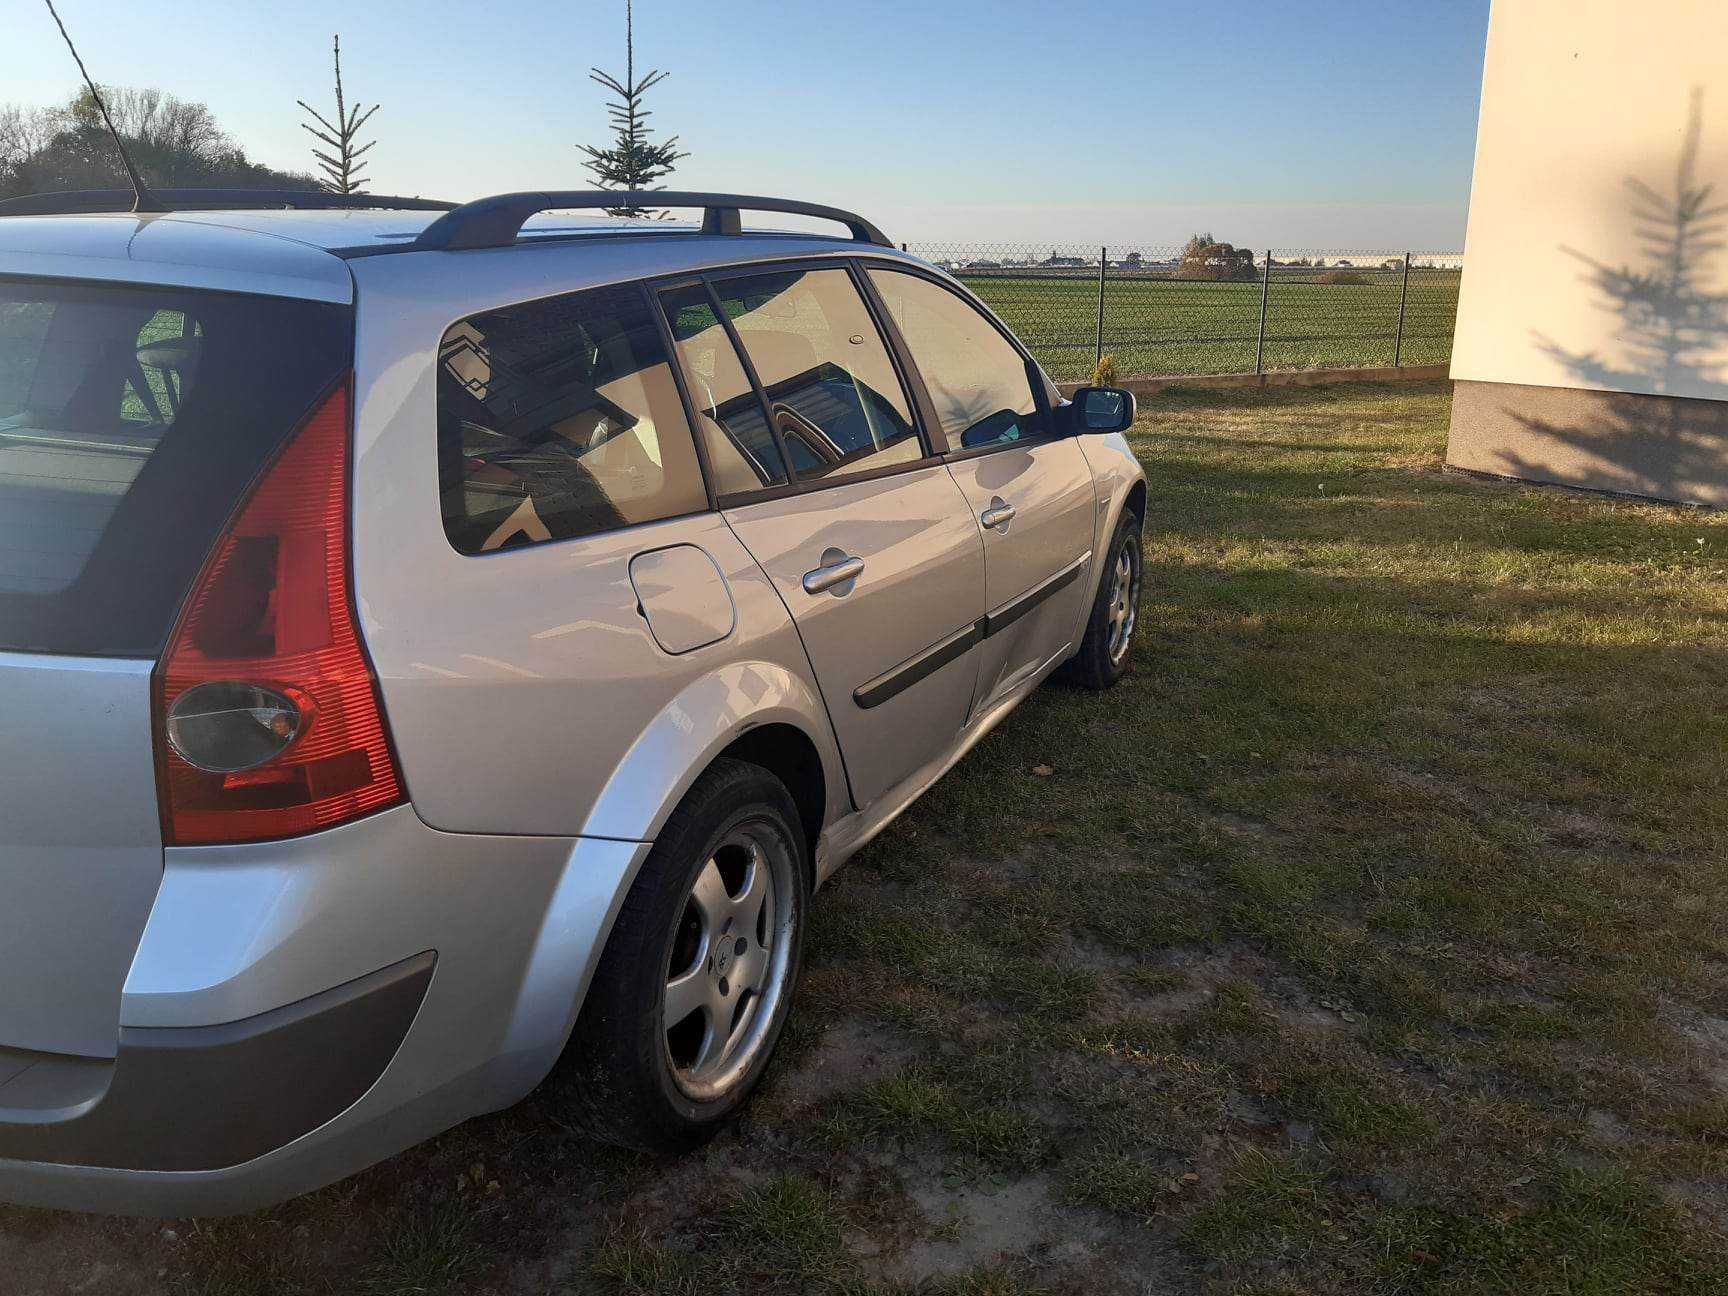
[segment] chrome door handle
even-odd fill
[[[1004,503],[995,504],[980,515],[980,522],[986,528],[993,528],[1005,526],[1016,516],[1016,509],[1011,505]]]
[[[863,560],[855,556],[848,556],[829,561],[819,567],[804,574],[801,583],[807,593],[813,595],[829,591],[853,581],[863,572],[865,565]],[[823,559],[829,559],[830,555],[826,552]],[[838,591],[843,594],[850,591]]]

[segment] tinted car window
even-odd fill
[[[154,656],[221,525],[278,445],[352,362],[352,312],[333,305],[166,288],[57,284],[0,279],[0,649],[95,655]]]
[[[1016,443],[1046,433],[1046,423],[1034,395],[1024,357],[983,314],[963,298],[918,275],[872,267],[870,277],[901,334],[924,381],[951,449]]]
[[[657,325],[639,288],[620,286],[567,295],[471,316],[448,329],[441,344],[438,385],[441,492],[445,530],[456,549],[468,554],[582,536],[704,509],[706,494],[681,402]]]
[[[817,268],[719,280],[714,286],[763,387],[779,435],[799,479],[832,479],[919,459],[924,456],[906,398],[888,352],[863,301],[846,270]]]
[[[663,292],[660,297],[671,327],[704,440],[716,495],[724,495],[786,484],[788,479],[779,449],[768,426],[761,402],[704,285],[696,284]]]

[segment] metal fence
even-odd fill
[[[953,272],[1008,323],[1058,381],[1084,381],[1107,356],[1119,377],[1216,374],[1343,367],[1377,367],[1444,363],[1450,359],[1462,254],[1275,249],[1186,258],[1178,246],[912,243],[907,249]]]

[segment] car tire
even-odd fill
[[[1131,511],[1125,511],[1110,545],[1079,650],[1063,667],[1062,679],[1078,687],[1099,692],[1115,685],[1126,671],[1132,656],[1136,634],[1143,565],[1140,519]]]
[[[805,841],[796,807],[784,784],[766,769],[743,761],[721,758],[702,774],[667,821],[618,913],[566,1051],[571,1113],[578,1125],[600,1141],[650,1152],[682,1152],[710,1138],[742,1107],[759,1081],[784,1025],[799,968],[809,891]]]

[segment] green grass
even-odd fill
[[[28,1289],[68,1290],[100,1263],[149,1292],[771,1292],[1138,1293],[1686,1294],[1728,1291],[1728,706],[1728,516],[1474,479],[1440,468],[1449,402],[1443,384],[1167,393],[1147,401],[1133,439],[1151,480],[1142,640],[1131,675],[1107,698],[1047,688],[1030,700],[817,898],[793,1044],[743,1124],[700,1155],[666,1164],[589,1145],[563,1130],[557,1086],[312,1197],[246,1219],[186,1225],[170,1247],[148,1226],[0,1209],[0,1251]]]
[[[50,308],[39,302],[0,301],[0,418],[18,414],[27,398],[37,362],[53,313]]]
[[[1259,283],[1218,283],[1117,276],[1106,280],[1104,349],[1123,377],[1250,372],[1254,370],[1262,288]],[[1367,283],[1327,285],[1289,271],[1276,273],[1268,291],[1264,366],[1268,370],[1380,366],[1393,364],[1402,274],[1394,271],[1362,270]],[[1058,381],[1082,380],[1091,374],[1096,350],[1097,279],[959,272],[961,280],[1005,320]],[[1444,363],[1450,357],[1459,281],[1457,271],[1419,270],[1412,272],[1400,361],[1404,364]]]
[[[39,301],[0,301],[0,418],[13,416],[23,409],[54,312],[52,306]],[[158,368],[141,369],[153,398],[148,406],[129,377],[121,399],[120,418],[135,422],[160,421],[171,413],[166,388],[169,378]],[[138,347],[182,335],[186,323],[183,312],[165,309],[157,311],[137,334]]]

